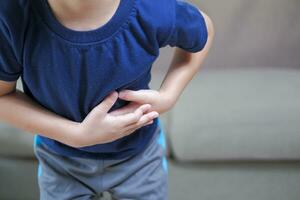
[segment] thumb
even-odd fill
[[[115,91],[112,92],[104,98],[104,99],[97,107],[99,108],[96,108],[102,112],[107,113],[114,104],[118,98],[118,93]]]

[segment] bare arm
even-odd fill
[[[0,122],[5,122],[20,129],[33,133],[38,133],[38,134],[61,142],[74,147],[81,147],[104,143],[110,142],[133,133],[135,130],[152,122],[154,118],[158,117],[158,113],[154,111],[150,112],[147,112],[152,106],[147,104],[125,108],[119,113],[117,112],[107,113],[114,104],[118,97],[117,92],[114,92],[106,96],[104,100],[91,111],[82,122],[75,122],[56,114],[46,109],[32,100],[25,94],[19,90],[16,89],[16,81],[12,82],[8,82],[0,80]]]
[[[161,92],[168,98],[168,102],[170,103],[171,107],[175,104],[184,89],[191,80],[195,74],[199,71],[200,67],[207,56],[213,40],[214,36],[214,29],[213,24],[211,20],[204,12],[200,11],[204,17],[207,26],[208,34],[208,38],[205,46],[200,52],[192,53],[176,47],[172,62],[165,77],[159,90]]]
[[[55,140],[62,141],[67,143],[67,140],[70,140],[70,136],[72,132],[76,131],[76,127],[78,127],[79,123],[71,121],[56,114],[46,109],[30,99],[29,97],[22,92],[16,88],[16,81],[12,82],[0,81],[0,121],[8,123],[20,129],[33,133],[39,133],[39,134]]]

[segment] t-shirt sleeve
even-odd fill
[[[14,81],[18,79],[21,74],[22,70],[22,67],[19,63],[16,56],[12,43],[10,40],[9,30],[7,29],[2,21],[0,21],[0,80],[9,81]]]
[[[175,0],[175,5],[173,27],[170,34],[167,44],[172,47],[176,46],[190,52],[197,52],[203,49],[207,41],[208,34],[206,24],[203,16],[199,10],[196,6],[186,1],[182,0]]]

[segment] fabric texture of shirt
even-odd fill
[[[82,122],[89,112],[96,106],[112,91],[148,89],[151,78],[151,68],[153,63],[159,55],[159,49],[168,45],[172,47],[176,46],[190,52],[197,52],[203,49],[207,40],[207,29],[204,18],[196,6],[183,0],[121,0],[115,13],[108,22],[96,29],[88,31],[76,31],[63,26],[55,17],[49,5],[47,0],[10,0],[0,2],[0,80],[9,81],[14,81],[21,77],[24,93],[45,108],[72,121]],[[38,141],[44,143],[56,152],[62,155],[95,158],[117,159],[136,154],[144,148],[150,140],[158,123],[158,118],[155,118],[153,123],[137,129],[134,133],[109,143],[95,145],[79,148],[75,148],[38,134]],[[118,99],[110,110],[112,111],[126,105],[128,101]]]

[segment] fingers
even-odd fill
[[[135,91],[131,90],[124,90],[120,91],[119,95],[121,96],[119,97],[125,100],[138,102],[142,103],[143,102],[149,102],[148,99],[147,93],[143,93],[144,90],[142,89],[140,90]]]
[[[137,122],[142,116],[151,106],[150,104],[144,104],[139,107],[133,112],[126,114],[118,116],[117,115],[117,119],[119,123],[119,127],[122,128],[123,128],[129,125]]]
[[[134,120],[128,123],[125,123],[123,127],[126,127],[130,125],[135,124],[142,118],[145,113],[149,114],[150,113],[146,113],[150,110],[151,106],[150,104],[144,104],[144,105],[139,107],[142,111],[141,115],[139,112],[137,118]],[[137,109],[133,112],[138,112]]]
[[[153,111],[144,115],[135,123],[129,125],[124,129],[127,133],[129,130],[133,131],[143,126],[153,123],[153,119],[159,116],[159,113],[155,111]]]
[[[143,125],[143,126],[148,125],[153,123],[153,120],[150,121]]]
[[[114,104],[118,98],[118,93],[115,91],[112,92],[104,98],[104,99],[100,104],[96,106],[96,109],[100,110],[104,113],[107,113]]]
[[[140,106],[141,105],[134,103],[136,102],[131,102],[127,104],[127,105],[112,111],[113,112],[108,113],[115,116],[119,115],[123,115],[127,113],[131,112]]]

